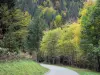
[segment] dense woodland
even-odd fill
[[[100,25],[100,0],[0,0],[0,60],[4,60],[11,56],[16,57],[22,52],[26,53],[27,51],[31,56],[35,51],[37,54],[38,60],[39,62],[43,62],[55,64],[61,64],[75,66],[82,68],[86,68],[98,71],[100,71]]]

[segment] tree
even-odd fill
[[[58,51],[57,46],[58,40],[60,37],[60,33],[58,32],[61,32],[61,29],[58,28],[58,29],[47,31],[49,32],[45,32],[43,38],[41,42],[40,48],[41,54],[42,52],[42,57],[43,57],[47,58],[46,57],[48,58],[44,60],[50,61],[49,62],[49,64],[51,59],[52,61],[52,58],[56,57],[58,55]],[[53,63],[54,65],[54,61],[53,59]]]
[[[86,0],[65,0],[67,4],[66,6],[67,8],[67,13],[66,17],[67,15],[67,20],[72,22],[77,21],[77,20],[79,16],[79,12],[82,7],[83,7],[84,3]]]
[[[100,71],[100,58],[99,51],[100,53],[99,46],[99,42],[100,38],[99,40],[100,33],[99,35],[100,31],[100,25],[99,27],[100,23],[99,24],[100,20],[99,22],[100,17],[100,13],[99,15],[100,11],[100,1],[98,0],[97,1],[96,5],[95,3],[91,3],[89,2],[86,6],[85,4],[85,9],[83,9],[83,12],[81,13],[83,13],[81,17],[81,23],[83,28],[82,29],[82,36],[81,43],[81,47],[85,52],[87,55],[87,57],[90,63],[91,61],[94,66],[98,65],[98,71]]]
[[[71,24],[71,25],[64,28],[63,28],[62,32],[60,36],[61,36],[59,40],[58,41],[57,46],[59,51],[59,55],[65,56],[65,59],[63,60],[67,60],[67,64],[72,65],[74,65],[74,62],[77,62],[82,52],[81,53],[79,45],[80,41],[80,31],[81,27],[80,24],[76,23],[75,23]]]
[[[37,10],[38,9],[40,9],[41,10],[39,14],[40,15],[42,14],[43,17],[42,17],[46,22],[48,25],[49,26],[46,28],[51,29],[57,28],[55,26],[54,20],[55,21],[57,16],[59,15],[61,16],[63,25],[67,22],[71,21],[69,22],[73,23],[71,22],[76,21],[79,16],[79,14],[78,16],[79,11],[83,6],[84,1],[87,1],[85,0],[17,0],[17,4],[16,6],[22,10],[24,11],[28,11],[32,16],[33,17],[34,17]]]
[[[51,7],[44,7],[46,8],[42,8],[42,15],[46,22],[47,22],[49,30],[50,29],[54,28],[53,27],[53,24],[51,24],[54,20],[56,13],[56,11]]]
[[[34,17],[36,18],[33,18],[28,28],[28,32],[27,41],[27,46],[30,51],[30,52],[35,51],[39,51],[40,42],[42,38],[43,32],[43,31],[45,28],[45,21],[39,17]]]
[[[10,49],[9,50],[9,52],[17,52],[21,49],[22,45],[21,46],[22,43],[21,42],[25,36],[27,31],[26,30],[26,26],[27,28],[29,21],[30,23],[30,15],[26,12],[22,13],[24,12],[21,12],[21,10],[17,9],[8,10],[8,6],[6,5],[4,5],[0,7],[1,13],[0,14],[2,14],[0,21],[2,22],[0,22],[1,24],[0,25],[2,33],[1,34],[3,35],[1,40],[2,40],[3,45],[2,46],[2,47]]]
[[[7,30],[6,29],[9,25],[10,23],[8,21],[11,17],[9,9],[8,11],[8,6],[6,5],[1,5],[0,8],[1,13],[0,14],[1,15],[0,18],[0,35],[1,35],[0,39],[3,39],[4,35],[5,34]]]
[[[53,59],[52,57],[64,56],[64,57],[68,59],[64,59],[64,61],[67,60],[67,63],[71,65],[74,65],[74,61],[75,62],[79,61],[79,57],[81,56],[82,52],[81,53],[79,45],[80,43],[80,32],[81,28],[80,24],[75,23],[70,26],[68,26],[64,28],[63,29],[59,28],[53,30],[47,31],[45,32],[42,40],[41,43],[40,49],[42,56],[47,57],[50,59],[48,60]]]
[[[3,4],[7,4],[8,8],[9,9],[13,8],[15,5],[15,1],[17,0],[0,0],[0,6]]]
[[[61,27],[62,25],[62,16],[61,15],[57,15],[55,18],[55,22],[54,20],[55,24],[55,27]]]

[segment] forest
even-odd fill
[[[39,62],[43,62],[49,64],[60,64],[77,67],[80,68],[89,69],[95,71],[100,72],[100,22],[100,0],[0,0],[0,62],[8,61],[13,60],[22,59],[21,53],[26,54],[33,57],[32,60],[34,57],[32,56],[35,56],[35,61]]]

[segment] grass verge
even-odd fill
[[[37,63],[34,62],[30,60],[18,60],[20,61],[16,61],[10,62],[12,61],[8,62],[3,62],[5,63],[0,62],[0,75],[44,75],[44,73],[48,71],[47,69],[41,66]]]
[[[78,75],[100,75],[100,73],[91,71],[86,69],[75,68],[71,67],[66,67],[77,72],[78,73],[80,74]]]

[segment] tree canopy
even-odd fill
[[[34,51],[37,55],[38,57],[38,62],[40,57],[42,59],[46,62],[54,64],[58,62],[61,64],[76,66],[82,68],[86,68],[98,71],[100,71],[100,25],[100,0],[51,0],[0,0],[0,58],[5,57],[7,58],[12,54],[16,56],[16,58],[20,51],[20,53],[30,53],[31,57]]]

